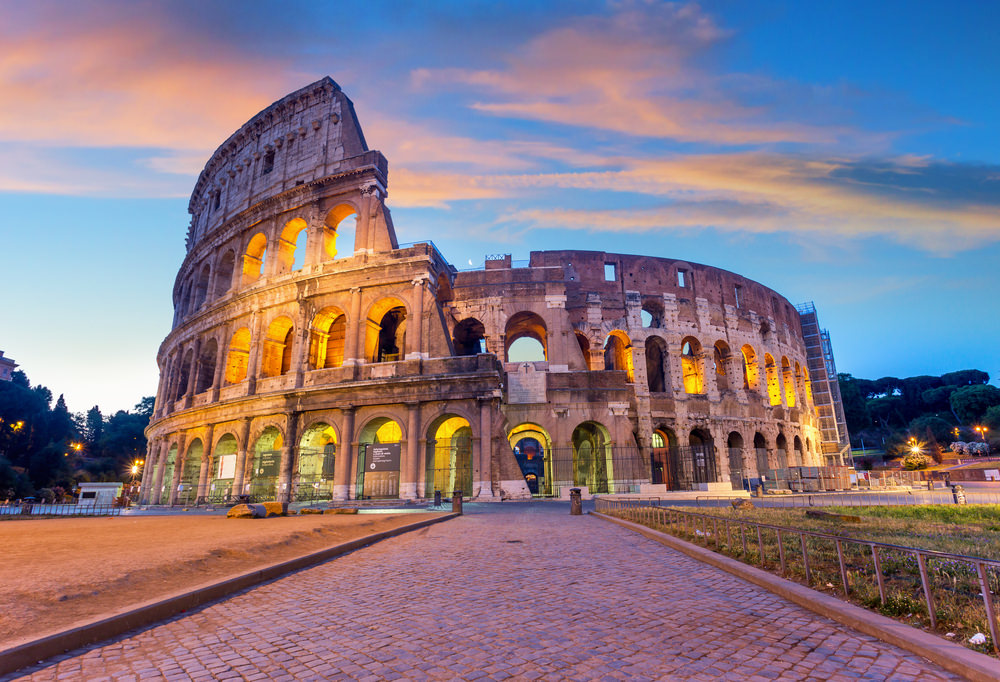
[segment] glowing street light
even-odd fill
[[[984,426],[974,426],[974,430],[979,433],[984,443],[986,443],[986,435],[988,428]]]

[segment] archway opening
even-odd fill
[[[765,353],[765,369],[769,401],[770,405],[775,406],[781,405],[781,394],[780,381],[776,365],[773,357],[769,353]]]
[[[266,260],[267,238],[263,233],[257,233],[251,238],[243,258],[243,286],[247,286],[259,280],[264,272]]]
[[[310,327],[309,346],[309,365],[311,369],[319,369],[340,367],[343,363],[346,334],[346,316],[336,307],[325,308],[315,315]]]
[[[370,420],[360,432],[356,494],[358,499],[391,498],[398,498],[401,461],[401,450],[402,430],[399,424],[391,419],[382,417]]]
[[[547,333],[545,323],[539,315],[527,311],[523,311],[514,315],[509,319],[505,328],[505,340],[506,344],[505,353],[508,362],[520,362],[543,361],[547,360]]]
[[[485,326],[476,318],[466,318],[455,326],[453,338],[455,353],[459,356],[468,356],[486,353]]]
[[[704,374],[701,354],[701,346],[697,339],[689,336],[682,340],[681,349],[682,369],[685,392],[689,394],[704,394]]]
[[[214,448],[213,457],[214,465],[209,475],[210,479],[209,488],[207,492],[208,501],[217,503],[226,501],[234,494],[232,487],[235,474],[238,448],[238,440],[231,434],[225,434],[219,440]]]
[[[233,283],[233,277],[235,266],[235,253],[231,250],[227,250],[220,259],[214,282],[214,297],[217,298],[224,296],[231,288]]]
[[[604,426],[596,422],[584,422],[575,428],[572,435],[574,485],[587,487],[590,493],[609,493],[613,476],[612,455],[609,434]]]
[[[744,488],[744,480],[746,477],[746,471],[744,453],[744,439],[740,433],[734,431],[729,434],[727,439],[729,474],[732,487],[733,490],[740,490]]]
[[[805,462],[802,441],[800,437],[796,435],[793,440],[794,454],[794,461],[792,465],[803,466]]]
[[[604,348],[604,360],[605,370],[620,371],[625,371],[629,382],[634,382],[634,375],[630,341],[627,335],[619,330],[613,330],[607,337]]]
[[[743,364],[743,377],[744,389],[755,391],[759,390],[759,367],[754,349],[749,345],[742,346]]]
[[[346,204],[340,204],[327,213],[324,226],[324,252],[327,259],[341,259],[353,256],[357,246],[356,242],[357,212],[353,206]]]
[[[216,367],[218,352],[218,342],[212,337],[204,346],[201,350],[199,357],[197,379],[195,393],[201,393],[212,388],[214,384]]]
[[[295,499],[299,501],[326,500],[332,499],[332,489],[334,478],[337,449],[337,439],[335,431],[329,424],[321,422],[312,425],[303,433],[299,443],[297,477],[295,484]]]
[[[645,355],[647,380],[649,391],[653,393],[663,393],[668,391],[667,373],[666,368],[667,350],[665,341],[661,337],[652,336],[646,338]]]
[[[472,443],[472,431],[469,422],[464,418],[453,415],[442,415],[428,427],[425,463],[425,496],[432,497],[436,491],[440,491],[445,497],[449,497],[455,491],[461,491],[465,497],[471,497],[473,492]]]
[[[788,465],[787,440],[784,435],[779,433],[776,439],[776,446],[777,468],[781,470],[787,469]]]
[[[676,490],[680,489],[679,449],[676,435],[673,430],[664,426],[661,426],[653,431],[651,438],[651,483],[656,484],[664,484],[668,490]]]
[[[762,480],[769,474],[770,468],[768,460],[767,445],[765,437],[761,433],[757,432],[754,436],[754,441],[755,457],[758,475]]]
[[[715,369],[715,376],[717,388],[720,392],[729,390],[729,380],[727,370],[730,358],[730,350],[728,346],[725,342],[720,340],[715,343],[713,351],[713,357]]]
[[[292,357],[293,334],[294,332],[292,320],[286,316],[281,316],[270,322],[264,342],[261,367],[261,376],[268,377],[279,376],[285,374],[290,370]]]
[[[544,429],[536,424],[524,423],[512,429],[508,435],[508,440],[531,495],[552,495],[554,482],[551,440]],[[560,478],[568,484],[571,479],[568,471],[566,476]]]
[[[689,444],[692,466],[692,482],[696,484],[705,484],[716,481],[716,464],[714,444],[710,433],[702,429],[693,429],[689,435]]]
[[[788,407],[796,407],[796,390],[793,372],[789,360],[785,357],[781,357],[781,367],[784,389],[786,403]]]
[[[178,451],[178,446],[174,444],[169,447],[167,456],[163,464],[163,475],[161,488],[159,492],[159,504],[169,504],[171,495]]]
[[[283,437],[277,427],[268,426],[254,443],[252,465],[250,469],[249,476],[245,476],[245,492],[251,495],[256,501],[274,500],[276,496],[276,486],[281,464],[281,451],[284,446]]]
[[[367,316],[365,340],[365,357],[371,362],[393,362],[403,359],[405,352],[405,341],[407,322],[407,313],[403,302],[396,298],[391,297],[380,300],[371,307]]]
[[[244,327],[234,333],[228,350],[226,363],[225,380],[227,384],[234,384],[244,381],[247,375],[251,338],[251,334],[248,328]]]
[[[204,447],[200,438],[196,438],[187,446],[187,453],[184,460],[177,500],[184,504],[196,503],[203,494],[199,489],[201,466],[203,457]]]

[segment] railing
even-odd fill
[[[913,490],[909,491],[836,492],[780,495],[769,495],[751,498],[755,506],[773,508],[793,508],[835,506],[857,507],[874,506],[956,504],[956,495],[951,491]],[[966,490],[964,494],[966,502],[970,504],[1000,504],[1000,492],[979,492]],[[712,496],[705,495],[696,497],[696,505],[717,506],[721,503],[726,503],[738,497]]]
[[[109,516],[121,515],[122,507],[115,505],[82,505],[74,503],[60,503],[56,504],[27,502],[0,504],[0,520],[15,520],[28,518],[47,517]]]
[[[878,609],[889,615],[923,617],[923,608],[931,629],[936,630],[939,622],[953,629],[983,618],[988,624],[993,652],[1000,655],[1000,630],[992,594],[1000,593],[1000,561],[859,539],[833,534],[662,507],[644,501],[596,498],[595,511],[688,537],[748,563],[779,569],[782,576],[802,580],[809,588],[816,584],[830,588],[838,581],[845,597]],[[975,608],[976,601],[982,602],[982,612]]]

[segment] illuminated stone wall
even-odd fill
[[[479,499],[565,494],[574,484],[595,492],[661,491],[670,488],[722,489],[784,464],[820,464],[819,445],[798,315],[786,299],[756,282],[716,268],[669,259],[578,251],[537,252],[520,268],[507,257],[488,260],[483,270],[459,273],[430,242],[399,249],[387,206],[388,176],[386,158],[367,147],[351,103],[334,82],[326,78],[288,96],[254,117],[214,152],[192,194],[188,249],[174,285],[175,323],[157,355],[161,372],[142,487],[143,499],[190,503],[247,494],[263,499],[351,499],[363,494],[417,499],[449,485]]]

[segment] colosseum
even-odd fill
[[[458,271],[430,241],[400,245],[387,207],[388,163],[382,153],[368,148],[352,103],[333,80],[326,78],[290,94],[253,117],[216,150],[199,176],[190,200],[186,253],[173,289],[174,321],[157,357],[160,376],[140,496],[143,504],[212,503],[247,496],[260,500],[419,500],[456,491],[480,501],[568,495],[569,487],[580,487],[584,495],[742,489],[787,466],[839,463],[846,440],[830,344],[810,303],[796,308],[779,293],[729,271],[677,259],[573,250],[532,252],[526,262],[488,255],[480,269]]]

